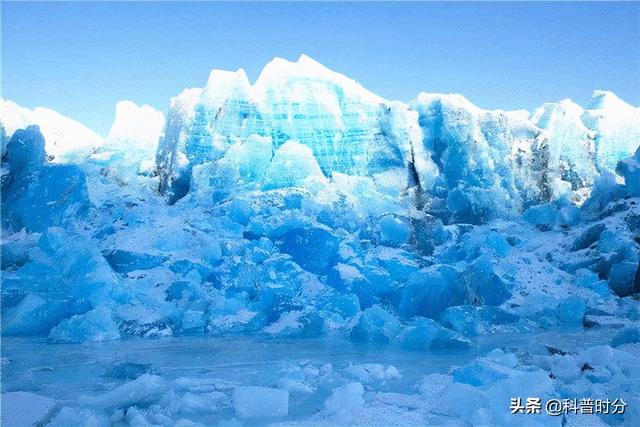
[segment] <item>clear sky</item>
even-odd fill
[[[110,129],[116,101],[127,99],[166,111],[170,98],[186,87],[203,87],[211,68],[230,69],[244,68],[253,82],[262,68],[274,55],[294,60],[303,52],[334,70],[352,77],[382,97],[409,101],[421,91],[461,93],[482,108],[532,109],[544,102],[569,97],[584,105],[594,89],[609,89],[636,106],[640,104],[640,3],[202,3],[0,3],[2,18],[2,96],[30,108],[45,106],[80,121],[104,135]]]

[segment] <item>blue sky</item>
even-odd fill
[[[211,68],[230,69],[244,68],[253,82],[262,68],[274,55],[295,60],[302,52],[358,81],[385,98],[409,101],[421,91],[461,93],[483,108],[532,109],[542,103],[568,97],[584,105],[594,89],[609,89],[634,105],[640,105],[640,3],[222,3],[1,3],[2,8],[2,96],[28,107],[47,106],[84,123],[103,135],[109,132],[117,100],[128,99],[166,111],[170,98],[185,88],[203,86]]]

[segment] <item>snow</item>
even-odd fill
[[[148,105],[139,106],[128,100],[124,100],[117,103],[115,114],[115,118],[106,140],[122,140],[139,144],[143,148],[155,152],[159,138],[164,126],[164,116],[152,107]]]
[[[16,130],[25,128],[29,125],[38,125],[46,141],[46,151],[48,155],[53,157],[53,161],[57,163],[80,162],[105,142],[103,138],[82,124],[48,108],[38,107],[33,110],[26,109],[9,100],[0,99],[0,121],[9,139],[14,134]]]

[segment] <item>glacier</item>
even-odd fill
[[[170,100],[167,114],[125,100],[116,105],[113,127],[104,139],[77,122],[45,108],[30,110],[0,99],[2,213],[2,395],[3,425],[164,425],[311,424],[330,425],[521,424],[528,420],[542,424],[633,425],[640,421],[640,176],[640,110],[607,91],[598,91],[584,108],[567,99],[545,104],[531,112],[480,109],[461,95],[421,93],[409,103],[382,99],[353,80],[303,55],[295,63],[276,57],[252,85],[244,71],[212,71],[204,87],[187,89]],[[625,414],[520,417],[509,412],[510,397],[543,399],[604,398],[625,400]],[[38,410],[24,412],[29,401],[38,402]]]

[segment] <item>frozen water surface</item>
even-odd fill
[[[474,421],[464,414],[466,401],[452,402],[461,411],[457,414],[446,407],[439,407],[441,399],[421,392],[425,380],[435,375],[448,376],[498,348],[517,355],[518,364],[527,365],[537,357],[548,358],[554,352],[579,353],[583,348],[610,343],[613,329],[602,328],[590,331],[580,330],[558,332],[509,334],[499,333],[481,337],[473,349],[451,350],[411,351],[375,344],[352,343],[340,337],[281,340],[251,336],[218,338],[186,337],[155,339],[130,339],[88,344],[53,344],[38,338],[3,338],[3,361],[2,394],[22,389],[56,400],[57,409],[70,407],[77,412],[90,409],[97,414],[112,417],[119,409],[138,408],[150,422],[161,415],[173,421],[186,419],[208,425],[235,419],[253,424],[257,423],[307,421],[328,424],[354,421],[327,410],[325,403],[333,391],[341,385],[356,382],[363,385],[365,402],[351,411],[367,413],[387,397],[393,406],[417,414],[415,420],[462,423]],[[234,389],[244,386],[257,386],[289,392],[288,416],[278,413],[262,418],[244,418],[233,409]],[[491,395],[486,395],[482,404],[509,419],[508,401],[491,402]],[[124,387],[153,377],[155,387],[146,388],[138,395]],[[405,423],[401,410],[392,421]],[[547,417],[544,424],[558,424],[556,419]],[[630,352],[640,357],[640,346]],[[10,402],[3,410],[12,410]]]

